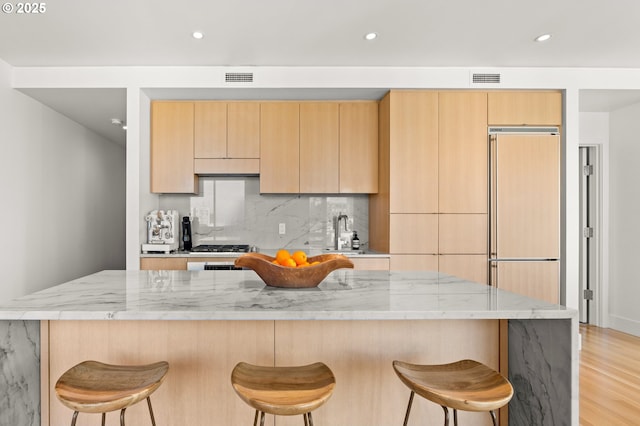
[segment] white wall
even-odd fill
[[[610,112],[610,184],[609,188],[610,198],[610,282],[609,303],[610,327],[640,336],[640,310],[638,306],[640,299],[640,276],[638,269],[640,254],[640,194],[638,187],[640,180],[640,169],[637,164],[640,157],[640,104]]]
[[[12,68],[0,59],[0,185],[2,221],[0,251],[0,301],[4,301],[100,270],[124,268],[125,226],[125,153],[123,148],[99,136],[11,87]]]

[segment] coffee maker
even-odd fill
[[[179,215],[176,210],[152,210],[145,218],[147,225],[147,243],[142,245],[142,251],[146,253],[149,252],[160,252],[167,253],[179,249],[179,232],[178,223]]]
[[[192,250],[192,242],[191,225],[190,216],[184,216],[182,220],[182,234],[183,250],[188,251]]]

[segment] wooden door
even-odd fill
[[[389,149],[390,165],[390,213],[438,213],[438,93],[430,91],[392,91],[390,95],[390,145]]]
[[[562,95],[560,92],[538,91],[498,91],[488,93],[488,125],[553,125],[557,126],[562,124]]]
[[[559,137],[554,135],[501,135],[492,143],[495,147],[492,160],[497,164],[493,170],[496,196],[495,202],[492,230],[496,244],[492,249],[492,255],[501,258],[559,258],[560,234],[560,164]]]
[[[340,151],[339,160],[340,164],[339,171],[339,193],[378,193],[378,102],[354,102],[340,104]]]
[[[195,115],[194,140],[195,158],[227,158],[227,104],[224,102],[195,102]]]
[[[150,158],[151,180],[151,193],[196,193],[198,188],[198,179],[194,171],[194,106],[193,102],[153,101],[151,105],[151,149]]]
[[[260,131],[260,193],[299,193],[299,104],[291,102],[266,102],[261,104]]]
[[[339,193],[339,104],[334,102],[305,102],[300,104],[300,193]]]
[[[228,158],[239,159],[246,159],[244,158],[256,159],[260,157],[260,102],[229,102],[227,105],[227,154]]]
[[[488,142],[487,129],[487,94],[482,92],[439,92],[439,142],[438,153],[439,213],[487,213],[488,198],[487,185]]]

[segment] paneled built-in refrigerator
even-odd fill
[[[499,288],[554,303],[559,303],[560,249],[560,140],[558,127],[489,127],[490,168],[489,203],[489,270],[490,284]]]

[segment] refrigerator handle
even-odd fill
[[[491,260],[488,264],[489,272],[488,271],[489,281],[489,285],[497,288],[498,286],[498,275],[497,271],[498,265],[496,262],[491,262]]]
[[[490,135],[489,138],[489,213],[489,257],[493,258],[497,257],[497,174],[497,135]]]

